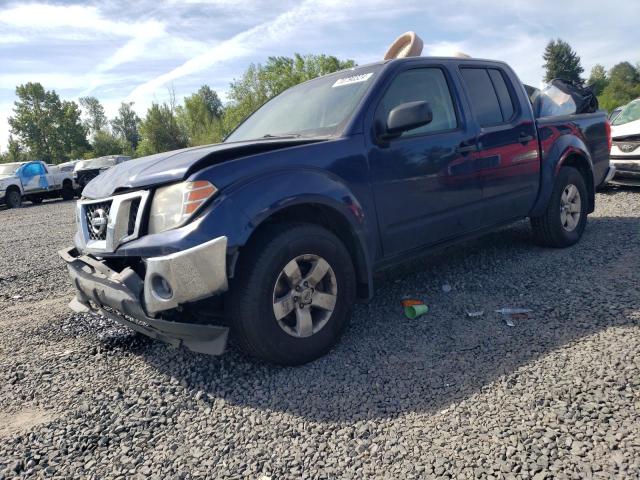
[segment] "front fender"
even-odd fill
[[[530,213],[530,216],[539,216],[543,214],[550,199],[556,179],[561,167],[570,159],[576,158],[583,164],[588,174],[588,178],[586,180],[589,191],[593,193],[593,189],[589,185],[593,186],[593,162],[586,145],[578,136],[572,135],[561,135],[550,145],[545,148],[545,141],[544,137],[540,140],[543,145],[543,157],[542,162],[539,194],[535,204]],[[590,195],[590,211],[593,211],[594,202],[593,195]]]

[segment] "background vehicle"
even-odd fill
[[[625,106],[619,106],[612,110],[612,111],[609,116],[609,121],[612,122],[615,120],[615,119],[620,113],[624,107]]]
[[[73,180],[70,172],[62,172],[56,166],[48,165],[40,161],[33,161],[29,162],[0,164],[0,204],[4,203],[10,208],[20,207],[23,199],[36,203],[40,203],[46,198],[56,198],[60,197],[66,200],[71,200],[74,196]]]
[[[128,156],[114,155],[110,155],[87,160],[80,160],[75,163],[73,171],[73,176],[74,180],[77,184],[80,191],[94,178],[104,171],[123,162],[132,159]]]
[[[77,207],[79,223],[74,247],[61,251],[78,292],[70,306],[78,311],[93,309],[152,337],[201,352],[222,353],[229,329],[245,352],[272,362],[292,365],[314,360],[331,348],[347,325],[354,300],[373,295],[373,272],[423,253],[427,249],[481,233],[529,216],[537,243],[563,248],[579,241],[595,202],[595,188],[610,175],[608,125],[605,112],[535,119],[525,89],[507,64],[483,60],[419,57],[382,62],[328,75],[291,88],[263,106],[232,133],[224,143],[151,156],[117,166],[87,186]]]
[[[625,185],[640,185],[640,99],[636,99],[623,107],[619,114],[612,122],[612,132],[613,142],[611,150],[611,162],[616,168],[616,175],[611,179],[610,183]]]

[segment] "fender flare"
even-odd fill
[[[595,188],[593,170],[593,162],[586,146],[582,140],[574,136],[565,135],[560,137],[554,144],[545,158],[543,158],[540,176],[540,188],[537,200],[530,212],[529,216],[535,217],[543,214],[550,199],[557,176],[562,166],[577,159],[586,171],[588,176],[585,180],[589,194],[589,213],[593,212],[595,205]]]
[[[376,225],[375,216],[372,212],[369,216],[353,192],[337,177],[327,172],[310,168],[281,171],[257,178],[231,189],[226,193],[227,201],[223,200],[215,209],[235,210],[237,219],[238,209],[244,214],[244,226],[235,230],[229,238],[229,247],[237,252],[249,242],[253,234],[270,219],[282,214],[293,207],[305,206],[321,208],[329,211],[338,216],[348,227],[357,250],[354,262],[359,283],[367,285],[366,297],[371,298],[373,291],[373,271],[371,258],[374,246],[367,242],[367,238],[378,238],[371,234]],[[228,209],[222,205],[228,202]],[[314,223],[312,218],[309,223]]]

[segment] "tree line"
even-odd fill
[[[78,102],[62,100],[54,90],[47,90],[39,83],[28,83],[17,87],[13,115],[9,118],[10,132],[7,151],[0,155],[0,163],[37,159],[54,164],[74,159],[91,158],[113,154],[123,154],[138,157],[188,147],[220,142],[244,119],[268,100],[290,87],[307,80],[336,71],[355,66],[355,62],[326,55],[304,55],[296,54],[292,57],[271,57],[263,64],[251,64],[240,78],[229,84],[228,103],[224,106],[217,93],[206,84],[178,104],[171,88],[167,102],[153,102],[142,119],[134,112],[133,103],[122,103],[115,118],[108,119],[99,100],[94,97],[81,97]]]
[[[28,83],[17,87],[13,115],[9,118],[10,134],[6,152],[0,155],[0,163],[37,159],[50,163],[60,163],[72,159],[91,158],[112,154],[123,154],[138,157],[186,147],[220,142],[242,121],[269,99],[296,84],[335,71],[355,66],[354,60],[341,60],[333,56],[294,54],[294,57],[271,57],[263,64],[251,64],[240,78],[231,82],[228,92],[228,102],[224,105],[215,91],[205,84],[178,104],[172,90],[166,103],[153,102],[142,119],[133,110],[134,103],[122,102],[115,118],[108,119],[103,106],[96,97],[82,97],[78,102],[62,100],[54,90],[47,90],[39,83]],[[594,65],[588,80],[582,77],[584,70],[579,56],[566,41],[559,39],[548,42],[543,55],[546,81],[556,78],[568,79],[581,85],[590,84],[598,97],[601,107],[610,111],[640,96],[640,65],[623,62],[617,64],[607,71],[602,65]]]

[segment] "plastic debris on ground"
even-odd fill
[[[508,316],[505,320],[506,325],[510,327],[514,327],[515,325],[511,318],[509,317]]]
[[[502,309],[495,310],[495,312],[503,315],[524,314],[529,313],[532,311],[530,309],[522,308],[500,308]]]
[[[479,317],[484,315],[484,310],[480,310],[476,311],[467,311],[467,316],[472,318],[475,317]]]
[[[414,299],[404,299],[401,303],[404,310],[405,316],[410,319],[415,319],[427,313],[429,310],[428,306],[420,300]]]

